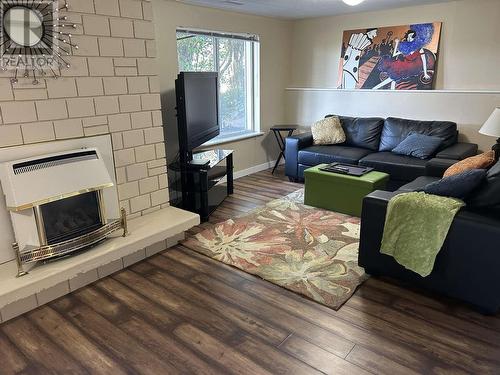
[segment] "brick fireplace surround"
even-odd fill
[[[42,79],[37,86],[28,78],[21,78],[18,83],[11,83],[12,72],[0,72],[0,148],[107,134],[111,136],[120,206],[125,208],[132,222],[137,219],[137,228],[148,227],[142,220],[151,215],[157,221],[170,221],[179,215],[171,212],[162,216],[161,211],[175,209],[168,207],[168,196],[165,151],[156,60],[156,50],[151,2],[147,0],[68,0],[69,6],[68,19],[78,27],[73,31],[72,41],[79,46],[67,59],[72,67],[62,71],[62,77]],[[169,245],[168,239],[155,234],[154,239],[162,241],[153,244],[144,239],[136,240],[132,237],[127,241],[127,257],[124,252],[116,259],[106,254],[106,264],[96,263],[95,259],[89,260],[79,273],[68,274],[66,278],[49,276],[57,284],[43,290],[33,289],[30,294],[24,290],[17,301],[0,304],[0,322],[6,320],[106,275]],[[171,238],[181,238],[181,232],[196,223],[198,217],[191,216],[173,230],[161,228],[157,232]],[[22,283],[34,285],[38,276],[32,272]],[[130,250],[134,240],[139,248]],[[40,274],[49,274],[48,270],[40,270]],[[0,268],[0,279],[6,276]],[[43,293],[51,298],[42,298]]]
[[[20,79],[17,84],[12,84],[9,78],[13,72],[0,74],[0,147],[4,147],[105,134],[111,134],[116,168],[116,174],[120,203],[133,218],[157,210],[168,203],[165,152],[159,91],[159,82],[156,69],[156,51],[151,2],[142,0],[69,0],[70,10],[67,14],[71,22],[77,24],[72,41],[79,46],[67,60],[73,65],[67,70],[63,70],[61,78],[40,80],[40,84],[34,86],[31,79]]]

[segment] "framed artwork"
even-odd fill
[[[339,88],[346,89],[429,90],[434,88],[442,22],[364,29],[350,30],[343,33],[341,57],[339,67]]]

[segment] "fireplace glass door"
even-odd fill
[[[51,245],[78,237],[96,230],[103,226],[100,213],[100,204],[98,192],[90,192],[46,204],[40,206],[47,244]]]

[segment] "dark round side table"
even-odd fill
[[[272,173],[273,175],[282,158],[285,159],[285,151],[286,145],[285,141],[286,137],[293,135],[294,131],[298,129],[298,125],[275,125],[270,128],[274,135],[280,149],[280,153],[278,158],[273,169]],[[287,134],[284,136],[282,135]]]

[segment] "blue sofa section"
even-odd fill
[[[341,162],[375,168],[376,170],[387,173],[391,176],[388,189],[395,190],[401,186],[421,176],[425,176],[428,165],[432,158],[425,160],[391,153],[391,151],[412,132],[439,137],[443,139],[443,143],[434,156],[434,158],[457,161],[477,154],[478,148],[476,144],[458,142],[457,123],[445,121],[423,121],[395,118],[359,118],[339,116],[343,128],[346,134],[346,142],[338,145],[314,145],[311,132],[300,134],[286,138],[286,161],[285,172],[291,181],[301,181],[304,177],[303,171],[308,168],[323,163]]]

